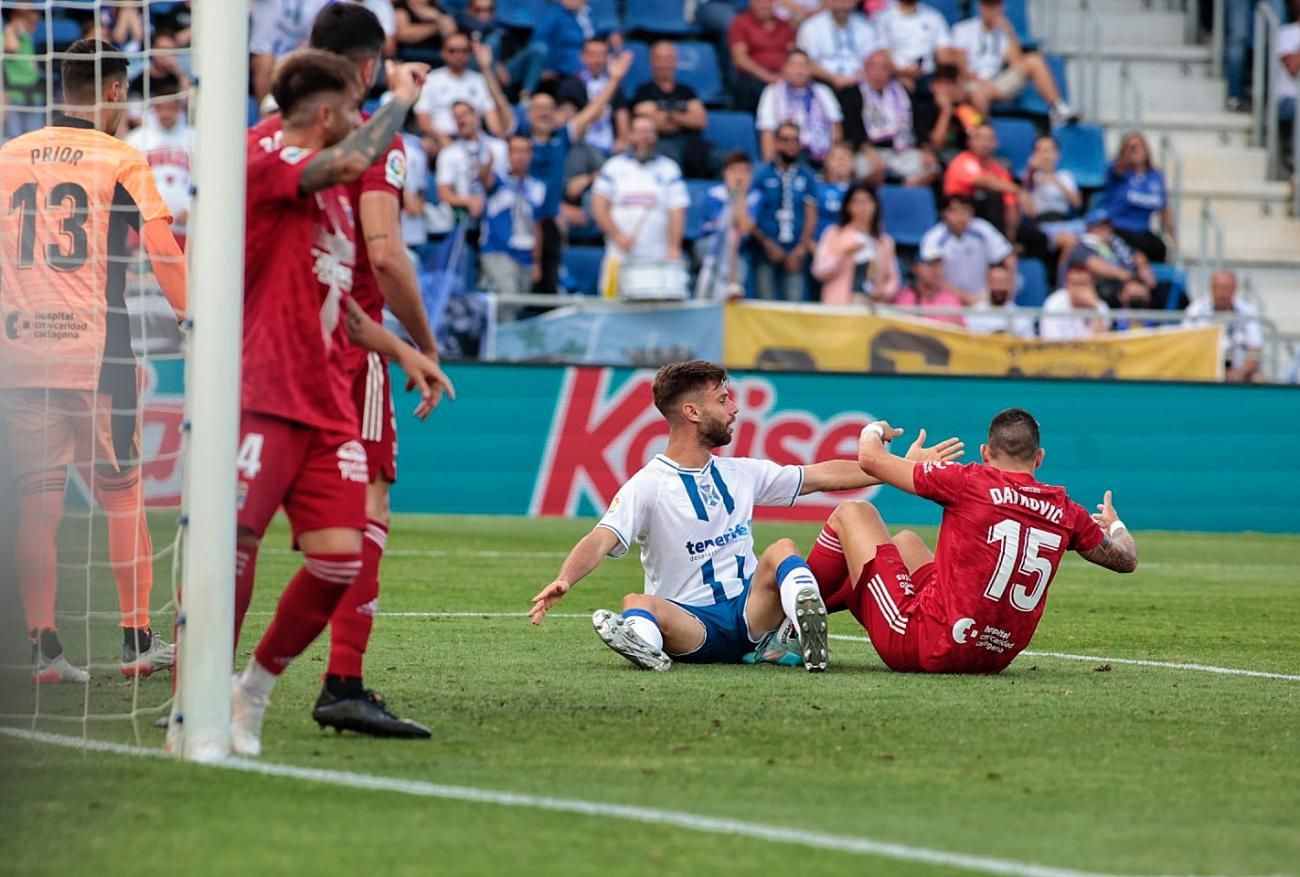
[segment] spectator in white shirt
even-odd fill
[[[889,53],[882,48],[865,58],[863,80],[855,94],[851,91],[845,95],[846,115],[845,131],[847,139],[860,147],[861,167],[870,181],[877,185],[888,180],[911,186],[931,185],[939,172],[939,164],[933,154],[918,145],[916,133],[912,99],[906,89],[893,75],[893,66]]]
[[[277,60],[306,44],[317,14],[334,0],[255,0],[249,9],[250,19],[249,47],[253,95],[259,103],[270,93],[273,69]]]
[[[962,77],[967,95],[978,112],[988,117],[992,103],[1014,99],[1031,81],[1049,106],[1052,124],[1062,124],[1075,119],[1076,115],[1063,99],[1052,72],[1040,54],[1023,52],[1014,28],[1005,15],[1003,0],[979,0],[979,15],[958,23],[951,31],[952,46],[961,52]]]
[[[629,126],[629,152],[611,157],[606,161],[592,189],[592,216],[605,237],[606,247],[601,269],[600,290],[608,289],[618,279],[610,276],[626,261],[673,262],[681,259],[685,212],[689,202],[689,195],[679,166],[669,158],[656,154],[657,134],[655,119],[649,115],[637,114]]]
[[[993,225],[974,216],[973,201],[966,195],[952,195],[945,200],[940,221],[923,236],[919,246],[920,259],[928,261],[937,257],[943,259],[946,281],[962,298],[969,307],[983,301],[988,268],[993,265],[1004,265],[1014,273],[1016,262],[1012,245]]]
[[[1237,276],[1231,271],[1216,271],[1211,278],[1211,296],[1195,299],[1186,310],[1185,326],[1210,325],[1212,316],[1231,316],[1223,325],[1221,337],[1221,356],[1225,365],[1225,382],[1261,382],[1265,380],[1259,369],[1264,341],[1258,312],[1254,307],[1237,296]]]
[[[873,19],[881,43],[890,53],[895,69],[895,75],[912,89],[925,77],[933,75],[939,62],[948,62],[952,53],[944,53],[951,45],[951,37],[947,21],[941,13],[926,4],[910,0],[898,0],[878,14]]]
[[[837,91],[856,86],[861,76],[862,60],[879,46],[876,30],[866,18],[856,11],[857,0],[828,0],[824,10],[806,19],[799,27],[796,40],[797,46],[808,54],[814,76]]]
[[[1017,338],[1032,338],[1036,335],[1033,318],[1019,312],[1014,299],[1015,275],[1004,266],[995,264],[988,269],[987,280],[988,299],[976,305],[976,312],[966,314],[965,323],[967,330],[977,334],[1008,334]]]
[[[484,212],[486,189],[494,174],[508,167],[508,150],[504,141],[484,134],[481,130],[479,117],[471,103],[458,101],[451,106],[456,126],[456,139],[438,153],[436,165],[437,190],[440,201],[455,209],[464,209],[475,225]]]
[[[1035,256],[1045,261],[1053,253],[1068,255],[1086,230],[1084,220],[1076,214],[1084,201],[1071,171],[1059,169],[1060,147],[1050,134],[1037,138],[1022,180],[1020,195],[1022,223],[1017,236],[1017,241]]]
[[[452,112],[453,104],[464,102],[481,118],[487,130],[496,137],[507,136],[512,129],[513,113],[502,97],[498,97],[499,90],[480,73],[470,69],[470,40],[466,35],[458,33],[446,38],[442,48],[442,55],[446,65],[429,73],[414,108],[419,129],[432,141],[426,145],[432,155],[446,146],[456,134],[457,124]]]
[[[1295,115],[1298,85],[1300,81],[1300,0],[1292,0],[1293,23],[1285,25],[1278,31],[1276,42],[1277,67],[1275,77],[1275,88],[1278,99],[1279,115],[1282,120],[1295,120]]]
[[[402,137],[406,162],[406,169],[402,197],[401,227],[404,245],[414,253],[418,262],[422,262],[429,237],[428,225],[425,215],[429,171],[428,156],[418,135],[403,131]]]
[[[1094,286],[1090,272],[1080,267],[1071,267],[1067,273],[1065,287],[1052,293],[1044,302],[1039,324],[1040,338],[1049,341],[1076,341],[1085,340],[1108,331],[1110,310],[1107,304],[1100,299]]]
[[[783,122],[791,121],[798,125],[803,148],[813,161],[821,163],[830,149],[842,136],[842,115],[840,105],[828,86],[812,80],[812,71],[808,54],[797,48],[789,53],[783,67],[781,80],[764,87],[754,120],[760,136],[760,149],[763,160],[771,163],[776,153],[775,131]]]
[[[124,140],[145,155],[153,174],[157,188],[174,217],[172,229],[183,244],[192,199],[190,170],[194,144],[194,131],[186,121],[186,99],[179,81],[173,76],[158,81],[151,99],[152,107],[144,116],[143,124],[128,134]]]

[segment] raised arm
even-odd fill
[[[609,552],[619,544],[619,538],[610,528],[597,526],[574,546],[563,563],[556,579],[533,598],[529,614],[532,625],[540,624],[546,613],[560,601],[573,585],[592,572]]]
[[[1092,516],[1105,532],[1101,544],[1090,550],[1077,552],[1084,558],[1090,562],[1119,573],[1132,573],[1138,566],[1138,551],[1135,540],[1124,524],[1118,517],[1112,504],[1112,491],[1105,491],[1103,502],[1097,506],[1098,512]]]
[[[305,195],[341,183],[351,182],[359,178],[388,147],[404,123],[408,112],[418,98],[427,68],[424,64],[398,64],[389,61],[386,65],[387,77],[394,98],[382,107],[364,124],[353,131],[339,143],[316,153],[307,163],[299,182],[300,192]]]
[[[506,139],[514,132],[517,126],[514,112],[503,92],[495,72],[492,48],[488,45],[475,41],[473,48],[474,56],[479,65],[494,106],[484,114],[483,123],[486,130],[498,138]]]
[[[581,141],[590,125],[597,120],[622,86],[623,80],[630,68],[633,57],[631,52],[623,52],[608,63],[609,79],[606,85],[596,97],[588,101],[585,107],[574,116],[570,123],[570,132],[574,141]]]
[[[889,450],[888,442],[902,434],[902,430],[894,428],[885,421],[874,421],[863,428],[859,438],[858,465],[863,473],[881,483],[887,484],[911,494],[917,494],[913,477],[914,462],[892,455]]]
[[[863,437],[860,441],[859,461],[845,460],[825,461],[803,467],[804,479],[801,495],[817,492],[860,489],[891,481],[868,472],[861,462]],[[960,459],[964,450],[964,443],[956,437],[950,438],[932,447],[924,447],[927,432],[922,428],[904,458],[890,457],[901,467],[906,467],[909,485],[911,478],[911,467],[918,462],[954,462]],[[902,434],[902,430],[891,429],[885,422],[880,422],[883,434],[891,437]],[[862,436],[877,435],[872,424],[864,428]],[[889,456],[888,450],[884,449],[885,456]]]

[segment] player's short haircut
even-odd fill
[[[316,49],[300,49],[284,57],[276,68],[272,86],[272,95],[283,117],[287,122],[292,117],[297,107],[313,97],[328,93],[347,93],[354,88],[357,81],[356,67],[346,58]]]
[[[83,38],[72,43],[66,50],[67,57],[61,63],[61,73],[62,87],[65,101],[81,104],[98,101],[100,89],[112,79],[126,80],[128,65],[126,57],[119,55],[104,57],[105,54],[119,53],[117,47],[105,41]]]
[[[998,413],[990,424],[987,441],[990,452],[998,456],[1019,461],[1032,461],[1040,446],[1040,433],[1037,421],[1029,412],[1020,408],[1009,408]]]
[[[710,389],[727,381],[727,372],[723,366],[703,360],[691,360],[667,365],[660,368],[656,375],[653,385],[653,397],[656,408],[666,417],[670,417],[670,412],[683,396],[699,391]]]
[[[381,54],[386,38],[383,28],[375,14],[359,3],[334,3],[321,10],[314,21],[309,40],[310,47],[346,57],[358,64]]]

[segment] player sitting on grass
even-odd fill
[[[622,557],[634,541],[640,543],[646,593],[625,595],[622,614],[600,609],[591,619],[604,643],[640,668],[667,671],[674,659],[696,663],[736,663],[785,618],[797,628],[803,663],[807,671],[825,670],[828,664],[826,613],[815,579],[791,539],[779,539],[756,560],[751,530],[755,505],[792,505],[799,496],[820,491],[860,489],[880,483],[852,461],[832,460],[805,466],[780,466],[770,461],[713,456],[712,451],[730,443],[738,408],[730,393],[725,368],[698,360],[664,366],[652,385],[655,405],[669,422],[668,446],[621,487],[600,523],[571,550],[556,579],[534,598],[530,618],[536,625],[575,583],[594,570],[605,556]],[[962,443],[953,438],[927,450],[914,443],[909,458],[936,462],[960,456]]]
[[[1069,499],[1064,488],[1041,483],[1034,477],[1044,458],[1037,421],[1026,411],[1012,407],[992,420],[980,464],[918,463],[891,455],[886,444],[902,432],[882,420],[866,426],[859,441],[859,463],[864,473],[894,487],[941,504],[944,511],[935,554],[910,530],[891,535],[876,509],[866,502],[843,503],[832,515],[827,527],[844,548],[839,567],[821,566],[821,584],[849,582],[826,602],[845,605],[866,629],[883,662],[895,671],[999,673],[1028,645],[1044,610],[1046,594],[1066,551],[1075,550],[1091,562],[1124,574],[1135,570],[1139,559],[1135,540],[1117,516],[1108,490],[1095,515]]]

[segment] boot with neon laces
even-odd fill
[[[311,715],[321,728],[332,727],[339,734],[346,730],[383,738],[427,739],[433,736],[428,728],[413,721],[398,717],[387,708],[382,694],[365,688],[360,677],[327,675]]]
[[[244,677],[257,666],[254,660],[244,674],[236,674],[232,680],[231,725],[231,749],[236,756],[257,757],[261,752],[260,736],[266,709],[269,704],[269,695],[256,690],[257,686],[247,681]]]
[[[597,633],[605,644],[641,669],[656,671],[668,671],[672,665],[671,657],[661,649],[648,642],[634,631],[623,616],[609,610],[597,610],[592,617],[592,624]]]
[[[44,685],[67,683],[88,683],[91,675],[85,670],[75,667],[68,662],[54,629],[31,630],[32,650],[33,679],[37,684]]]
[[[798,628],[788,619],[783,621],[780,627],[764,636],[756,645],[753,651],[741,657],[744,664],[754,664],[769,663],[781,666],[800,667],[804,664],[798,638]]]
[[[123,628],[124,638],[120,671],[125,678],[132,678],[138,676],[147,678],[157,671],[172,669],[175,663],[175,646],[165,641],[150,629],[151,628]]]

